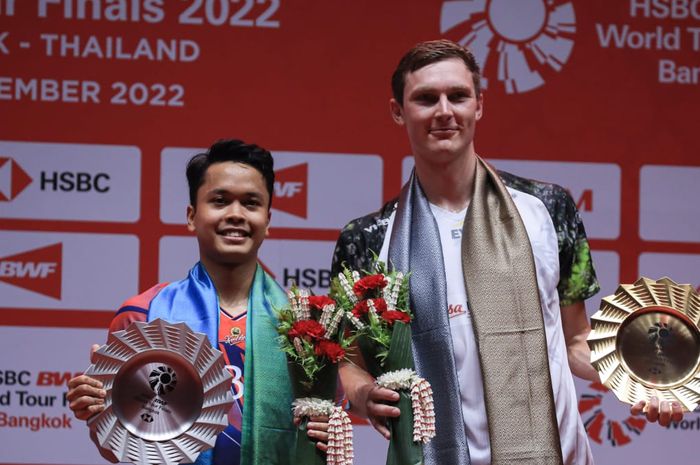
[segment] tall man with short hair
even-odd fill
[[[343,229],[337,243],[332,269],[336,274],[343,262],[354,269],[368,269],[375,253],[402,271],[411,273],[411,303],[416,316],[411,326],[416,370],[432,384],[435,395],[437,437],[425,449],[426,464],[591,464],[592,456],[578,410],[572,372],[583,379],[599,380],[591,364],[586,338],[590,330],[583,301],[599,290],[583,225],[570,196],[563,188],[496,171],[475,154],[474,142],[475,128],[483,113],[479,66],[470,52],[452,41],[441,40],[420,43],[402,58],[392,78],[391,114],[395,122],[406,130],[415,160],[415,170],[398,198],[388,203],[380,211],[352,221]],[[341,379],[355,412],[366,415],[377,430],[388,437],[385,418],[399,416],[399,409],[388,404],[399,397],[394,391],[377,387],[359,361],[341,366]],[[680,418],[680,406],[662,406],[662,422]],[[659,415],[658,404],[652,404],[650,420]]]

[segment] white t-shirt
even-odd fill
[[[575,389],[568,362],[566,347],[561,321],[557,286],[559,279],[559,257],[556,231],[545,205],[535,196],[508,188],[527,230],[534,256],[548,349],[549,364],[564,465],[585,465],[594,464],[585,429],[579,416]],[[454,354],[462,404],[462,410],[472,465],[488,465],[491,458],[489,436],[480,363],[470,315],[468,309],[461,262],[461,231],[466,212],[451,212],[431,204],[430,206],[439,228],[447,283],[447,298]],[[395,213],[390,216],[384,242],[379,257],[386,262]]]

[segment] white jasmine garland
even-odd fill
[[[293,341],[293,345],[298,355],[302,357],[304,356],[304,351],[302,343],[300,338],[299,337],[295,337]]]
[[[392,286],[395,281],[390,278],[392,277],[384,275],[386,280],[387,280],[387,284],[382,290],[382,296],[387,303],[387,306],[390,302],[391,290],[393,286]]]
[[[432,392],[431,387],[427,380],[417,377],[411,387],[411,397],[414,416],[414,425],[413,438],[414,442],[428,443],[435,435],[435,419]]]
[[[377,311],[375,306],[374,304],[374,300],[372,299],[367,299],[367,303],[368,305],[369,311],[376,315],[377,315]]]
[[[318,398],[305,397],[296,399],[292,403],[294,415],[299,417],[308,416],[328,416],[332,413],[335,406],[331,401]]]
[[[350,419],[346,412],[340,407],[335,407],[329,418],[329,437],[327,455],[327,465],[352,465],[354,456],[352,438],[352,427]]]
[[[291,309],[294,316],[295,321],[298,321],[302,319],[302,312],[300,302],[297,294],[296,294],[293,289],[287,292],[288,295]]]
[[[341,320],[343,315],[343,311],[337,311],[334,315],[327,328],[325,336],[329,340],[336,331]]]
[[[307,320],[311,319],[311,315],[309,305],[308,299],[309,295],[309,291],[305,289],[300,289],[299,291],[301,306],[301,314],[303,320]]]
[[[344,292],[349,301],[354,304],[358,301],[357,297],[354,293],[353,288],[352,290],[353,285],[349,282],[345,274],[341,273],[339,276],[339,281]]]
[[[383,374],[375,381],[378,386],[394,390],[409,390],[410,392],[414,421],[413,436],[414,442],[426,443],[435,436],[435,419],[432,392],[431,386],[428,381],[418,376],[414,370],[408,369],[400,369]]]
[[[316,398],[298,398],[293,401],[293,414],[298,417],[329,416],[329,424],[328,431],[329,437],[327,442],[328,448],[326,453],[328,465],[352,465],[354,456],[352,438],[352,426],[348,414],[340,407],[336,406],[331,402],[327,400]]]
[[[381,387],[393,390],[410,389],[413,381],[417,376],[416,371],[406,368],[403,369],[392,371],[385,373],[376,379],[376,384]]]
[[[345,313],[345,315],[348,320],[359,330],[363,329],[366,325],[359,320],[351,311]]]
[[[398,297],[403,279],[404,276],[402,272],[397,272],[394,280],[391,286],[391,292],[387,301],[387,305],[391,308],[395,308],[397,303]],[[384,289],[386,289],[390,286],[386,286],[388,287]]]
[[[329,304],[323,307],[321,316],[319,322],[324,328],[328,330],[328,326],[332,319],[334,310],[335,310],[335,305]],[[327,338],[330,336],[326,336]]]

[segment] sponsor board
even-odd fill
[[[137,293],[138,288],[139,254],[138,238],[131,235],[25,232],[4,232],[0,233],[0,308],[28,308],[84,310],[114,310],[126,298]]]
[[[668,277],[680,284],[690,284],[700,293],[700,254],[682,254],[660,253],[642,253],[639,258],[639,275],[654,279],[658,279],[662,277]]]
[[[591,254],[592,256],[593,264],[601,289],[598,293],[587,300],[586,306],[589,317],[599,309],[601,299],[605,297],[613,294],[619,285],[620,269],[620,261],[618,253],[613,251],[601,251],[593,250]]]
[[[45,143],[10,142],[0,141],[0,217],[18,219],[92,221],[115,222],[136,222],[140,216],[140,188],[141,156],[139,148],[127,146]]]
[[[697,213],[696,201],[700,196],[700,167],[677,166],[646,165],[641,168],[640,175],[640,235],[644,240],[657,241],[692,242],[700,242],[700,217]]]
[[[89,438],[89,431],[85,422],[75,419],[66,402],[67,382],[70,378],[84,371],[89,364],[89,351],[92,344],[106,342],[106,330],[0,327],[0,418],[0,463],[25,464],[95,464],[104,462]]]
[[[546,75],[561,71],[571,55],[576,31],[575,12],[571,1],[518,0],[462,1],[448,0],[443,2],[440,17],[440,32],[448,38],[457,42],[471,50],[482,67],[482,84],[484,88],[496,88],[496,83],[509,94],[529,92],[544,85]]]
[[[486,160],[498,169],[523,177],[560,185],[570,192],[584,223],[588,237],[596,239],[618,239],[620,232],[621,197],[621,170],[619,165],[610,163],[586,163],[493,159]],[[414,165],[413,156],[408,156],[402,160],[402,182],[407,180]]]
[[[57,243],[8,256],[0,257],[0,281],[17,287],[32,291],[36,293],[61,300],[62,282],[62,268],[63,258],[62,254],[63,244],[59,242]]]
[[[650,465],[668,462],[668,450],[682,449],[700,433],[700,416],[696,413],[686,413],[682,422],[666,428],[653,424],[648,424],[644,417],[636,417],[631,415],[629,406],[617,400],[614,394],[604,386],[574,377],[578,398],[579,411],[597,464],[608,465],[619,463],[633,463],[641,465]],[[676,279],[683,283],[690,282],[699,285],[700,281],[696,270],[700,267],[700,255],[662,254],[645,253],[641,255],[639,264],[640,274],[657,279],[665,274],[674,279],[671,272],[680,276]],[[613,294],[619,284],[619,257],[617,253],[608,251],[593,251],[592,255],[598,278],[601,284],[601,292],[587,302],[587,311],[589,316],[597,311],[601,298]],[[659,273],[653,271],[659,269],[666,270]],[[659,448],[657,444],[664,444],[664,448]],[[692,461],[682,462],[677,463],[693,463]]]
[[[649,424],[644,417],[631,415],[630,406],[619,401],[612,392],[603,385],[575,378],[575,382],[578,395],[578,407],[588,438],[596,464],[609,465],[624,463],[632,463],[640,465],[652,465],[663,463],[693,464],[694,460],[682,460],[676,452],[669,455],[669,451],[687,450],[688,444],[694,443],[700,433],[700,415],[696,412],[686,413],[682,421],[663,428],[657,424]]]
[[[159,242],[159,271],[158,278],[159,282],[173,282],[186,278],[188,272],[199,259],[199,254],[197,241],[194,236],[163,236]]]
[[[354,464],[371,465],[384,465],[386,462],[386,456],[389,442],[382,437],[372,426],[366,425],[353,424]]]
[[[380,208],[382,200],[382,158],[376,155],[318,153],[275,151],[273,155],[275,162],[275,180],[273,196],[271,226],[285,228],[304,228],[341,229],[349,220]],[[187,186],[184,174],[187,162],[192,155],[206,150],[194,148],[165,148],[161,154],[161,173],[160,218],[165,224],[184,224],[186,220],[186,207],[189,203]],[[362,189],[357,189],[358,181],[363,185]]]
[[[290,287],[293,281],[300,287],[311,289],[315,294],[327,294],[330,283],[330,268],[335,242],[329,241],[266,239],[259,251],[258,257],[261,264],[276,280],[285,289]],[[159,282],[170,282],[182,279],[186,276],[188,271],[199,258],[197,243],[195,237],[173,236],[166,236],[160,239],[159,252]]]
[[[578,408],[590,442],[593,447],[612,448],[626,446],[639,437],[647,425],[646,418],[631,415],[629,406],[618,401],[610,390],[600,383],[588,383],[577,379],[579,396]]]

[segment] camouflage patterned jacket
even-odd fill
[[[560,276],[557,288],[561,306],[566,306],[586,299],[597,293],[600,288],[592,263],[590,249],[586,236],[584,227],[573,200],[565,189],[557,185],[522,178],[499,170],[501,178],[507,187],[533,196],[542,201],[548,211],[557,232]],[[379,254],[384,241],[391,214],[397,209],[398,197],[387,203],[378,211],[351,221],[341,231],[334,253],[331,272],[333,276],[339,272],[343,263],[355,270],[369,269],[373,259],[373,253]]]

